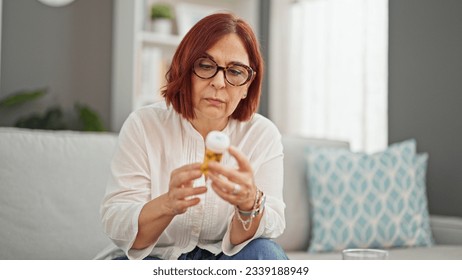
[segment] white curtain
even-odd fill
[[[273,8],[271,31],[273,38],[270,45],[275,47],[270,54],[270,115],[283,133],[302,135],[312,137],[344,140],[350,143],[352,150],[370,152],[382,149],[387,145],[387,78],[388,0],[310,0],[288,1],[272,1],[277,4]],[[282,20],[284,24],[276,24]]]

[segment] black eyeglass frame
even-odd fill
[[[252,79],[256,72],[249,66],[239,63],[232,63],[226,67],[220,66],[214,60],[209,57],[199,57],[199,58],[195,60],[192,69],[193,73],[198,77],[202,79],[211,79],[216,76],[219,71],[223,71],[225,79],[230,85],[235,86],[242,86],[246,84]],[[237,85],[230,82],[227,77],[226,72],[226,70],[233,66],[239,66],[244,68],[248,71],[249,75],[246,80],[242,83]],[[208,77],[203,77],[196,73],[195,68],[196,63],[202,59],[207,59],[213,62],[216,66],[216,71],[212,76]]]

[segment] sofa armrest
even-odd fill
[[[434,215],[430,215],[430,224],[433,236],[436,244],[441,245],[462,245],[462,217],[450,216]]]

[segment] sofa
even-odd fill
[[[312,208],[310,204],[309,197],[307,173],[306,152],[309,148],[340,149],[348,149],[350,145],[346,142],[323,139],[308,139],[303,137],[284,135],[282,139],[284,150],[284,198],[286,205],[286,228],[284,234],[275,240],[286,250],[290,259],[337,260],[342,258],[341,251],[336,251],[315,253],[307,252],[312,238],[313,227],[312,214]],[[435,215],[430,215],[429,221],[434,242],[431,246],[422,246],[406,247],[386,248],[389,252],[388,259],[402,260],[413,259],[417,260],[430,259],[462,259],[462,217]]]
[[[117,134],[68,131],[47,131],[0,127],[0,259],[33,260],[43,259],[54,260],[68,259],[77,260],[92,259],[111,242],[102,231],[99,210],[109,172],[109,165],[117,139]],[[310,208],[308,198],[303,150],[307,147],[326,146],[348,148],[348,143],[337,141],[305,138],[293,136],[283,136],[285,158],[284,163],[285,182],[284,197],[286,204],[286,231],[276,240],[285,249],[290,259],[341,259],[340,252],[312,253],[307,251],[311,235]],[[389,249],[389,259],[462,259],[462,218],[444,216],[430,215],[430,224],[435,244],[429,247],[403,247]]]

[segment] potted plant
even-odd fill
[[[17,127],[35,129],[58,130],[98,131],[106,131],[98,113],[88,106],[77,103],[74,106],[74,114],[63,111],[60,106],[56,105],[52,106],[42,113],[31,113],[28,115],[20,117],[12,126]],[[47,94],[47,89],[36,89],[38,90],[24,91],[12,94],[4,98],[0,99],[0,116],[4,118],[2,110],[7,112],[5,113],[10,113],[13,111],[8,111],[26,103],[32,102]]]
[[[172,33],[173,17],[173,11],[172,7],[168,4],[164,3],[156,3],[151,6],[151,11],[150,16],[152,24],[152,31],[159,33],[170,34]]]

